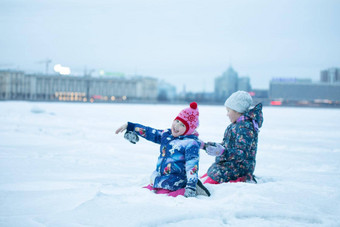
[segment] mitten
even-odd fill
[[[136,133],[132,131],[126,131],[125,135],[124,133],[124,138],[131,142],[131,143],[135,144],[137,144],[135,143],[139,141],[139,138],[137,134],[138,133]]]
[[[205,147],[204,147],[207,153],[208,154],[212,156],[219,156],[223,154],[221,153],[223,153],[225,149],[221,144],[213,142],[209,142],[205,144]]]
[[[185,188],[185,191],[184,196],[187,197],[196,197],[197,195],[196,191],[190,188]]]

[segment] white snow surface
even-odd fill
[[[257,159],[255,174],[258,178],[258,184],[246,183],[229,183],[218,185],[206,185],[213,195],[209,197],[186,198],[181,196],[175,198],[164,195],[158,195],[142,187],[148,184],[150,175],[155,168],[160,146],[142,139],[135,146],[123,138],[123,134],[115,135],[114,130],[127,121],[136,122],[159,129],[169,128],[172,121],[186,105],[99,104],[16,102],[0,102],[0,226],[78,226],[218,226],[340,226],[340,109],[328,109],[273,107],[263,107],[264,123],[259,136]],[[224,106],[208,106],[200,105],[200,138],[205,141],[221,142],[225,128],[229,124]],[[214,161],[214,157],[209,156],[201,149],[199,176],[203,175]]]

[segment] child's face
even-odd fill
[[[231,123],[235,123],[236,121],[242,114],[235,111],[227,107],[226,110],[227,108],[227,115],[229,118]]]
[[[171,129],[171,132],[174,137],[179,137],[177,136],[183,135],[186,130],[186,126],[180,121],[176,119],[176,120],[173,121]]]

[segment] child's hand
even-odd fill
[[[212,156],[219,156],[223,154],[221,153],[223,153],[225,149],[221,144],[213,142],[209,142],[207,143],[206,143],[204,147],[207,153],[208,154]]]
[[[128,125],[126,122],[125,124],[118,128],[115,132],[117,134],[122,132],[126,130]]]
[[[135,143],[139,141],[139,138],[136,132],[131,131],[127,131],[124,135],[124,138],[131,142],[131,143],[135,144],[137,144]]]

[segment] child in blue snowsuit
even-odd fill
[[[134,143],[138,141],[138,136],[140,136],[155,143],[160,144],[160,154],[158,158],[156,169],[151,176],[151,186],[156,189],[166,189],[171,191],[175,191],[180,189],[185,188],[184,196],[189,197],[194,197],[199,194],[210,196],[211,195],[198,179],[199,159],[199,151],[201,144],[198,138],[198,134],[196,130],[199,124],[199,114],[196,102],[191,103],[189,108],[182,110],[172,123],[171,129],[163,130],[159,130],[139,124],[129,122],[116,130],[116,134],[117,134],[126,130],[125,137],[129,140]]]

